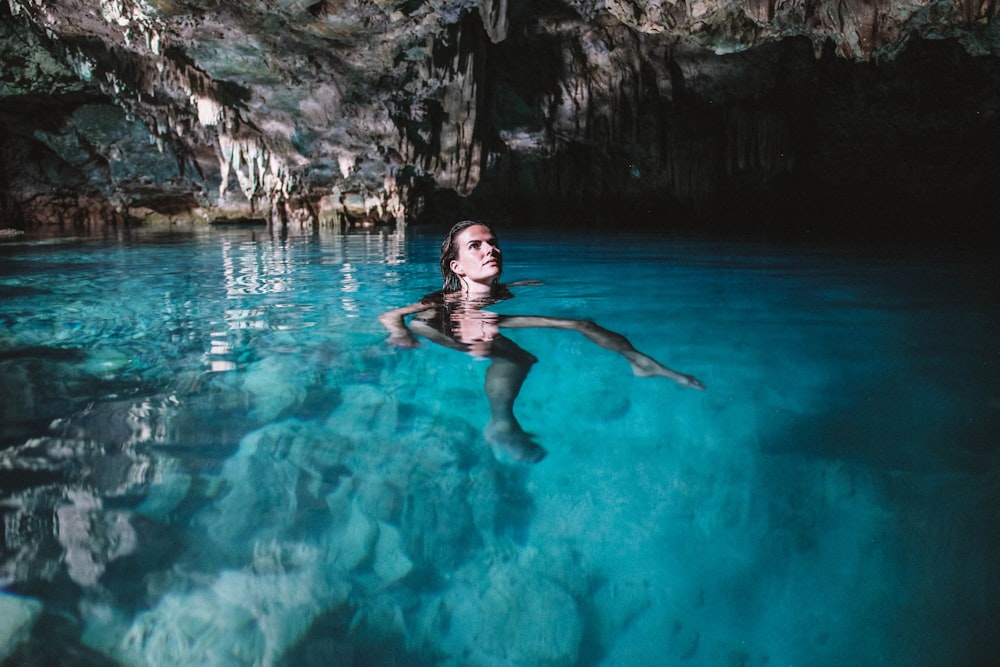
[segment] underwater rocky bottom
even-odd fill
[[[0,651],[7,665],[538,665],[991,664],[1000,647],[982,628],[997,615],[1000,490],[995,434],[1000,418],[993,266],[989,262],[673,239],[508,236],[506,276],[546,279],[497,308],[590,318],[627,334],[637,347],[706,382],[704,393],[630,374],[624,361],[571,332],[519,330],[509,335],[538,358],[517,400],[518,417],[550,452],[537,466],[498,462],[481,437],[488,410],[481,385],[487,361],[429,344],[411,351],[391,349],[373,316],[434,288],[436,238],[367,235],[264,240],[236,230],[199,237],[4,244],[0,275],[3,327],[0,343],[0,481],[3,540]]]

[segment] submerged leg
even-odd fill
[[[525,378],[537,359],[505,337],[499,336],[487,344],[490,363],[486,371],[485,391],[491,410],[491,418],[484,430],[484,439],[490,444],[498,458],[522,462],[533,463],[540,461],[548,453],[524,432],[513,412],[513,406]],[[414,331],[430,340],[448,348],[469,352],[471,347],[443,334],[425,322],[415,319],[410,325]]]
[[[485,392],[491,408],[491,418],[484,430],[484,436],[499,458],[506,458],[528,463],[538,462],[546,455],[546,451],[526,434],[514,415],[513,407],[522,385],[532,365],[537,361],[535,357],[504,337],[493,340],[490,357],[492,361],[486,371]]]

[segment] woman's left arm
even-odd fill
[[[419,342],[406,326],[405,318],[410,315],[430,310],[433,306],[423,302],[420,302],[385,312],[378,316],[378,320],[389,332],[388,342],[402,348],[411,348],[419,346]]]
[[[697,378],[671,369],[645,354],[637,350],[625,336],[602,327],[589,320],[538,316],[500,315],[497,321],[499,328],[549,328],[573,330],[580,333],[601,347],[619,353],[627,359],[635,375],[643,377],[666,377],[683,386],[701,390],[705,387]]]

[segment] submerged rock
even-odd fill
[[[0,625],[0,661],[6,660],[13,652],[20,643],[27,639],[42,610],[42,604],[36,600],[21,597],[0,592],[0,617],[3,621]]]
[[[133,615],[91,597],[83,606],[87,627],[83,642],[123,665],[289,665],[315,648],[335,654],[371,655],[408,664],[536,666],[575,666],[585,650],[604,650],[647,604],[646,589],[608,584],[594,592],[600,574],[572,545],[549,541],[542,547],[519,544],[530,518],[531,498],[524,489],[526,470],[500,465],[480,438],[479,429],[459,418],[424,412],[373,389],[344,392],[344,399],[326,420],[285,419],[249,432],[211,481],[179,476],[175,486],[138,507],[140,513],[156,518],[168,517],[182,494],[203,493],[207,505],[195,512],[181,549],[168,570],[147,576],[145,609]]]
[[[85,641],[125,665],[138,667],[156,664],[186,666],[272,665],[306,632],[316,616],[345,602],[351,588],[346,583],[326,575],[322,568],[323,562],[313,552],[311,561],[293,564],[279,572],[223,571],[211,585],[165,594],[152,609],[139,613],[125,628],[123,618],[110,623],[98,613],[91,616],[92,623],[84,637]]]
[[[374,632],[374,617],[400,607],[401,586],[416,571],[444,580],[451,576],[450,567],[467,559],[474,545],[483,543],[471,519],[468,468],[476,459],[458,450],[473,428],[442,429],[438,443],[427,442],[428,433],[406,436],[407,443],[395,443],[373,416],[370,432],[359,426],[350,434],[336,432],[329,425],[351,423],[334,419],[324,423],[295,420],[272,423],[243,437],[237,452],[222,466],[217,487],[225,490],[217,500],[196,515],[189,555],[180,557],[193,571],[176,570],[161,583],[151,608],[130,620],[95,612],[86,637],[89,644],[125,664],[272,664],[295,645],[318,618],[338,614],[366,619],[353,624],[355,634]],[[481,458],[493,467],[492,458],[484,448]],[[383,400],[365,400],[365,405],[385,405]],[[460,529],[442,530],[448,524]],[[213,575],[220,563],[225,569]]]
[[[266,423],[302,404],[306,397],[306,387],[311,386],[311,380],[315,373],[302,358],[288,356],[270,356],[249,365],[243,380],[243,389],[253,397],[254,407],[250,413],[257,424]]]
[[[374,549],[380,533],[378,523],[361,511],[356,502],[352,502],[349,520],[340,532],[335,542],[335,550],[332,555],[333,563],[347,571],[353,570],[371,558]]]
[[[399,528],[384,522],[379,522],[378,538],[376,543],[372,568],[382,586],[388,586],[403,578],[413,570],[413,562],[406,554]]]
[[[0,437],[9,442],[15,442],[38,434],[39,424],[46,424],[54,419],[71,411],[79,404],[77,398],[93,380],[73,364],[66,363],[59,357],[53,358],[53,353],[68,355],[74,352],[57,349],[45,350],[48,358],[41,356],[43,348],[33,348],[28,352],[5,350],[0,359],[0,395],[4,396],[0,404]],[[70,357],[68,361],[75,361],[75,357]]]
[[[446,654],[454,665],[567,666],[576,664],[583,630],[583,621],[574,598],[566,590],[542,573],[531,569],[516,561],[501,562],[490,565],[475,561],[457,572],[453,585],[443,593],[437,604],[430,605],[423,626],[425,630],[424,640]]]

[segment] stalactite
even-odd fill
[[[499,43],[506,39],[509,26],[508,11],[508,0],[481,0],[481,3],[479,12],[486,32],[490,39],[494,43]]]
[[[405,161],[418,167],[422,173],[431,173],[441,187],[451,188],[464,195],[471,193],[479,181],[483,156],[481,143],[474,134],[478,111],[475,56],[457,47],[450,62],[435,64],[431,48],[423,60],[414,64],[414,69],[419,71],[415,78],[422,84],[418,91],[427,108],[432,106],[440,114],[410,114],[415,119],[424,123],[399,137],[399,152]],[[461,43],[463,38],[460,33],[451,37]]]
[[[80,79],[85,82],[89,82],[93,80],[94,72],[96,68],[96,63],[91,59],[78,52],[73,52],[67,53],[67,61],[69,65]]]
[[[345,180],[349,177],[356,161],[356,156],[352,155],[341,154],[337,158],[339,169],[342,176]]]
[[[234,142],[227,136],[221,134],[218,138],[218,154],[221,179],[219,189],[219,199],[223,198],[228,188],[228,179],[234,156]]]
[[[158,20],[152,17],[136,2],[132,0],[100,0],[101,12],[102,16],[106,22],[121,28],[124,41],[127,46],[132,46],[134,36],[138,36],[140,43],[144,43],[147,50],[155,56],[160,54],[160,39],[163,29]]]
[[[162,152],[168,145],[180,149],[183,144],[182,138],[196,128],[190,141],[196,142],[208,137],[216,137],[220,171],[219,197],[225,196],[230,176],[234,174],[244,195],[250,200],[263,196],[272,199],[288,196],[296,180],[289,168],[266,147],[265,139],[255,130],[239,129],[244,126],[239,109],[222,101],[226,96],[220,92],[219,85],[203,72],[187,63],[179,63],[163,55],[165,30],[160,21],[149,15],[140,0],[101,0],[99,16],[108,24],[117,28],[127,48],[119,52],[110,48],[103,54],[86,55],[79,48],[66,50],[66,61],[82,80],[95,82],[125,110],[128,117],[141,117],[150,132],[150,143]],[[13,12],[26,12],[39,27],[50,30],[45,21],[46,5],[39,0],[7,0]],[[149,104],[142,101],[145,95],[149,96]],[[59,40],[54,32],[51,39]]]
[[[221,179],[218,197],[223,197],[227,191],[230,174],[235,175],[240,188],[247,200],[252,202],[258,197],[265,197],[272,201],[282,198],[288,198],[294,186],[295,180],[287,165],[265,146],[260,138],[251,136],[235,137],[224,134],[219,134],[217,150]]]
[[[193,95],[193,101],[197,108],[197,114],[199,122],[204,126],[214,126],[220,124],[224,119],[224,108],[214,100],[208,97],[200,95]]]
[[[775,6],[779,0],[743,0],[746,14],[758,23],[766,23],[772,20],[774,16]]]
[[[478,182],[480,173],[479,159],[481,150],[478,142],[473,135],[476,119],[476,87],[473,58],[467,58],[464,71],[457,71],[443,88],[441,103],[446,115],[447,129],[442,129],[438,179],[448,187],[452,187],[461,194],[469,194]]]
[[[730,111],[727,117],[726,150],[726,173],[744,172],[754,174],[765,180],[778,173],[790,169],[793,161],[787,125],[779,117],[760,110],[738,108]]]
[[[604,9],[610,14],[625,24],[647,33],[658,33],[673,28],[676,22],[671,13],[677,6],[681,12],[687,11],[686,7],[689,3],[668,2],[665,10],[662,0],[648,0],[644,2],[638,2],[634,0],[607,0],[604,4]]]

